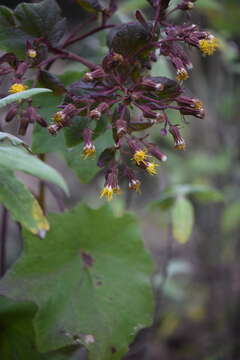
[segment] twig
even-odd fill
[[[114,27],[116,25],[110,24],[112,25],[103,25],[96,28],[84,34],[74,38],[71,38],[65,41],[61,48],[65,48],[78,41],[80,41],[102,30],[103,30]]]
[[[81,30],[86,26],[97,19],[97,16],[95,15],[91,17],[85,21],[73,28],[69,33],[67,37],[61,46],[62,48],[66,46],[64,45],[75,36],[75,34]]]

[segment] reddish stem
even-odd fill
[[[61,47],[65,47],[65,44],[75,36],[75,34],[81,30],[86,26],[92,22],[96,20],[97,20],[97,16],[95,15],[91,17],[85,21],[73,28],[72,32],[71,30],[64,42],[61,46]]]
[[[106,25],[100,26],[84,34],[74,38],[71,38],[65,41],[61,48],[65,48],[78,41],[80,41],[102,30],[103,30],[114,27],[115,25],[111,24],[113,25]]]

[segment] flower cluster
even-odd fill
[[[26,60],[20,62],[9,53],[0,63],[7,62],[14,69],[14,82],[9,90],[10,94],[25,90],[26,86],[21,82],[26,71],[32,67],[38,67],[40,76],[46,77],[46,73],[44,69],[58,58],[64,57],[81,62],[89,68],[80,81],[74,83],[67,88],[59,88],[65,95],[64,100],[58,111],[52,116],[52,123],[48,126],[48,130],[51,135],[56,135],[61,129],[72,126],[74,119],[82,123],[83,157],[87,159],[97,153],[94,143],[96,129],[107,121],[114,140],[114,146],[108,147],[100,154],[97,165],[105,171],[105,184],[100,196],[111,200],[114,194],[120,194],[119,177],[127,179],[129,188],[140,193],[141,182],[135,173],[136,168],[151,175],[156,175],[159,164],[166,161],[167,157],[157,145],[149,142],[147,130],[153,127],[160,127],[159,132],[165,136],[169,134],[172,138],[175,150],[185,150],[186,145],[181,133],[181,125],[172,123],[167,114],[168,109],[178,111],[181,119],[185,120],[185,116],[190,115],[200,119],[204,118],[205,114],[204,106],[200,100],[187,96],[182,83],[189,78],[193,66],[186,48],[194,47],[200,50],[203,55],[212,55],[219,46],[218,40],[208,32],[200,30],[197,25],[191,24],[176,25],[172,23],[170,14],[175,11],[190,11],[197,0],[181,0],[174,9],[169,10],[170,0],[148,0],[154,11],[154,19],[148,22],[140,11],[136,11],[136,21],[116,26],[110,31],[107,42],[109,50],[101,64],[96,65],[81,57],[65,51],[63,47],[58,49],[51,47],[42,39],[37,39],[31,43],[26,43]],[[175,79],[159,76],[152,77],[149,73],[152,63],[157,61],[158,54],[167,58],[175,71]],[[46,127],[46,122],[32,109],[31,102],[21,115],[25,120],[24,130],[28,123],[35,121]],[[114,5],[109,12],[104,12],[103,23],[106,28],[106,21],[116,9],[117,1],[113,1]],[[15,115],[16,107],[9,110],[8,121]],[[54,52],[55,56],[47,58],[47,50]],[[68,43],[73,43],[72,36]]]
[[[92,71],[86,72],[82,80],[69,87],[66,101],[61,115],[68,112],[68,107],[73,106],[78,114],[89,117],[88,127],[83,130],[84,147],[83,152],[85,158],[95,154],[95,148],[92,137],[97,124],[107,118],[112,131],[115,146],[104,150],[98,161],[98,166],[105,169],[106,181],[100,196],[111,200],[114,194],[121,193],[118,181],[119,173],[127,179],[129,188],[137,192],[140,191],[141,181],[137,177],[134,171],[134,167],[141,169],[151,175],[157,174],[157,167],[167,160],[167,156],[154,144],[147,141],[146,129],[160,125],[162,134],[172,136],[175,149],[184,150],[186,146],[185,141],[181,134],[181,127],[177,124],[172,124],[166,113],[166,109],[173,109],[179,112],[182,116],[190,115],[202,119],[205,114],[202,102],[185,94],[181,82],[189,77],[189,71],[192,67],[192,63],[185,49],[184,44],[196,47],[205,55],[211,55],[218,47],[218,41],[214,36],[204,31],[200,31],[196,25],[173,25],[167,18],[168,1],[163,2],[151,1],[156,13],[155,19],[151,22],[147,21],[139,11],[136,14],[137,22],[122,25],[116,28],[110,33],[108,41],[109,52],[98,66]],[[160,49],[160,56],[167,56],[176,71],[176,81],[162,76],[152,77],[145,71],[151,67],[151,62],[156,60],[156,49]],[[70,116],[68,121],[57,112],[53,118],[54,124],[49,127],[50,133],[65,126],[71,126]],[[183,0],[174,10],[189,10],[193,8],[195,1],[187,1]],[[159,41],[159,24],[163,30]],[[139,131],[143,131],[145,135],[135,136]]]

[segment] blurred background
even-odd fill
[[[221,46],[219,51],[211,57],[203,57],[193,49],[190,53],[194,66],[190,79],[184,83],[187,93],[202,100],[206,108],[206,116],[204,120],[189,117],[189,124],[184,124],[173,112],[168,114],[173,122],[181,125],[187,141],[187,150],[183,153],[174,151],[170,141],[160,136],[160,128],[152,131],[151,137],[168,156],[168,162],[160,167],[158,177],[147,177],[143,179],[142,195],[134,194],[127,191],[120,197],[111,203],[114,212],[119,215],[127,209],[134,212],[138,215],[146,245],[153,255],[156,265],[156,271],[152,280],[157,303],[153,328],[140,331],[125,360],[186,360],[190,359],[215,360],[240,360],[240,168],[240,26],[240,0],[198,0],[191,14],[178,14],[173,20],[177,23],[189,21],[209,30],[220,39]],[[82,199],[95,208],[102,204],[98,194],[103,182],[102,175],[93,170],[93,178],[89,184],[83,183],[88,180],[81,177],[79,166],[68,160],[69,170],[63,157],[56,154],[50,154],[46,160],[64,174],[71,190],[71,198],[61,200],[70,208]],[[100,61],[107,51],[104,33],[99,33],[83,43],[74,45],[73,50],[81,55],[84,47],[84,55],[95,61]],[[114,18],[115,23],[131,21],[137,8],[141,8],[146,16],[152,16],[152,12],[145,0],[121,0],[119,12]],[[73,0],[58,0],[69,23],[69,29],[88,16]],[[21,250],[21,244],[18,227],[9,221],[8,264],[13,263]],[[160,76],[174,76],[172,70],[163,58],[153,65],[152,74]],[[68,71],[84,71],[84,67],[77,64],[57,62],[53,70],[58,74]],[[50,211],[59,211],[51,192],[47,192],[47,206]],[[14,7],[22,1],[5,0],[0,4]],[[38,186],[31,178],[24,178],[35,192]],[[26,136],[29,143],[31,133]]]

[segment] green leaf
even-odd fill
[[[223,6],[218,1],[214,0],[198,0],[196,4],[196,7],[202,10],[214,10],[220,12],[223,10]]]
[[[36,307],[32,304],[26,303],[21,303],[19,304],[4,298],[0,296],[0,322],[1,326],[0,339],[0,355],[2,360],[8,360],[12,359],[25,360],[31,359],[38,360],[42,360],[45,356],[37,353],[34,342],[34,331],[32,323],[32,319],[36,311]]]
[[[32,4],[26,3],[22,3],[17,6],[14,13],[20,24],[21,29],[25,31],[28,34],[35,37],[43,37],[49,40],[53,45],[57,44],[64,34],[66,28],[66,24],[65,20],[61,16],[61,10],[55,0],[44,0],[40,2]]]
[[[116,27],[110,31],[108,38],[108,44],[109,48],[116,52],[125,56],[130,56],[136,53],[150,42],[152,38],[152,23],[148,21],[148,28],[143,27],[139,22],[133,22],[129,23],[126,23]],[[148,48],[147,53],[152,50]]]
[[[2,167],[0,170],[0,202],[8,209],[15,220],[20,223],[30,231],[36,234],[40,234],[49,230],[49,225],[47,220],[43,214],[42,210],[37,201],[23,183],[22,183],[16,178],[12,172]]]
[[[29,153],[23,149],[13,146],[0,145],[0,165],[10,170],[19,170],[24,172],[38,177],[42,179],[53,183],[57,185],[63,189],[68,194],[68,188],[63,178],[57,171]]]
[[[64,136],[63,132],[59,132],[57,136],[50,135],[47,129],[42,127],[38,124],[35,124],[33,131],[32,139],[32,143],[31,147],[33,152],[39,154],[41,153],[56,152],[65,148],[65,143]],[[58,110],[57,107],[62,102],[62,97],[58,96],[54,96],[51,92],[50,94],[38,95],[33,99],[33,106],[38,107],[38,113],[50,124],[52,120],[51,120],[54,113]]]
[[[0,337],[0,356],[1,360],[10,360],[14,359],[19,360],[67,360],[72,359],[72,357],[77,348],[71,349],[68,348],[61,352],[53,352],[45,354],[39,353],[36,348],[35,339],[35,335],[32,321],[37,309],[35,305],[25,302],[17,303],[6,298],[0,296],[0,322],[1,326]]]
[[[38,306],[38,312],[34,319],[34,325],[37,343],[39,351],[44,352],[60,348],[73,343],[75,338],[89,350],[89,360],[106,360],[121,359],[137,331],[141,328],[151,324],[153,305],[153,300],[149,277],[152,271],[152,264],[149,255],[145,252],[136,222],[133,216],[129,214],[119,217],[114,217],[109,208],[105,207],[95,210],[91,209],[84,205],[81,205],[71,211],[63,214],[53,214],[49,217],[51,228],[43,242],[33,235],[25,233],[25,249],[21,258],[0,282],[0,293],[15,300],[32,302]]]
[[[15,24],[15,20],[13,11],[9,8],[5,6],[0,6],[0,18],[1,26],[14,26]]]
[[[123,4],[120,9],[121,9],[121,11],[128,14],[133,11],[136,11],[136,8],[140,8],[142,9],[148,6],[146,0],[130,0],[132,1],[128,1]]]
[[[103,8],[99,1],[97,0],[76,0],[78,4],[82,6],[85,10],[92,12],[98,11],[97,12],[104,10],[103,9]]]
[[[39,76],[39,80],[42,85],[43,83],[43,86],[48,88],[52,90],[54,95],[58,96],[61,95],[66,92],[66,90],[62,82],[56,76],[49,72],[44,70],[41,70]]]
[[[96,153],[94,157],[85,159],[82,154],[83,145],[78,145],[68,151],[64,151],[64,155],[69,167],[73,169],[76,173],[82,183],[86,183],[90,182],[101,169],[97,165],[97,159],[104,149],[109,146],[112,146],[114,142],[113,141],[112,136],[110,131],[108,131],[102,135],[95,140],[94,144],[96,148]]]
[[[80,116],[75,116],[71,121],[71,125],[69,128],[65,128],[64,130],[64,134],[66,145],[69,147],[74,147],[79,144],[82,143],[83,139],[83,132],[84,128],[89,126],[90,122],[90,119],[86,117]]]
[[[23,140],[11,134],[3,132],[0,132],[0,142],[9,144],[9,143],[15,146],[22,146],[26,149],[30,151],[30,149],[27,144],[25,144]]]
[[[48,132],[46,128],[42,128],[39,124],[35,124],[33,132],[32,141],[32,151],[35,153],[42,153],[55,152],[60,151],[65,149],[65,145],[64,132],[60,131],[57,136],[51,136]],[[58,110],[57,106],[59,106],[62,102],[62,96],[55,96],[51,93],[52,94],[37,95],[33,100],[33,106],[36,106],[40,115],[50,124],[52,121],[53,114]],[[81,78],[83,73],[78,71],[68,71],[63,74],[59,76],[60,81],[66,86]]]
[[[172,209],[172,218],[173,236],[175,240],[182,244],[186,243],[189,239],[190,235],[191,235],[194,221],[194,211],[191,202],[185,198],[181,196],[182,197],[178,197]]]
[[[32,37],[23,32],[21,29],[15,26],[15,19],[12,10],[4,6],[0,6],[0,49],[4,51],[10,52],[14,52],[18,56],[22,56],[25,52],[25,44],[27,40],[32,40]]]
[[[76,117],[72,119],[72,123],[71,127],[67,128],[64,129],[64,133],[66,144],[69,147],[73,147],[77,145],[82,143],[83,139],[83,132],[84,128],[88,126],[91,127],[89,118],[81,116],[76,116]],[[107,116],[103,116],[101,120],[96,123],[95,129],[93,129],[93,138],[95,139],[99,136],[106,131],[109,120]]]
[[[240,202],[235,202],[235,203],[228,205],[225,209],[223,213],[222,220],[222,228],[225,233],[235,230],[240,226]]]
[[[14,94],[8,95],[8,96],[1,99],[0,100],[0,108],[12,103],[20,100],[29,98],[35,95],[42,93],[52,92],[51,90],[43,88],[35,88],[27,90]]]
[[[173,205],[174,201],[177,196],[182,196],[193,195],[197,200],[205,203],[223,201],[223,195],[218,191],[208,186],[204,185],[199,185],[185,184],[183,185],[177,185],[166,190],[160,195],[159,199],[151,204],[152,207],[159,207],[162,209],[167,209]]]

